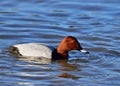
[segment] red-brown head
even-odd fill
[[[59,45],[57,49],[57,52],[64,58],[68,58],[68,52],[72,50],[76,50],[86,53],[90,53],[84,50],[83,49],[78,41],[75,37],[71,36],[68,36],[64,38]]]

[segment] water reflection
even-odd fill
[[[77,71],[79,66],[78,66],[74,64],[69,63],[68,60],[60,60],[56,62],[58,63],[60,67],[59,66],[59,71],[60,69],[62,73],[58,75],[58,77],[67,78],[76,79],[80,78],[77,76],[69,73],[69,71]]]
[[[76,76],[71,74],[65,73],[61,73],[63,74],[58,75],[58,77],[67,78],[74,79],[78,79],[80,78]]]
[[[36,59],[32,57],[27,58],[29,57],[24,58],[26,57],[21,58],[23,57],[16,57],[16,59],[29,62],[34,62],[40,64],[51,64],[52,60],[51,62],[51,59],[41,57]]]
[[[66,71],[77,71],[78,67],[77,65],[69,63],[67,60],[59,60],[61,61],[57,61],[57,62],[60,66],[59,70]]]

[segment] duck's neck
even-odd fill
[[[66,51],[61,51],[57,50],[57,52],[60,56],[62,59],[68,59],[68,52]]]
[[[68,52],[64,52],[60,50],[60,52],[57,48],[56,51],[55,49],[52,55],[54,56],[52,56],[54,60],[57,60],[68,59]]]

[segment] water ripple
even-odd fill
[[[80,85],[89,86],[87,85],[94,86],[120,86],[119,80],[120,72],[119,64],[120,66],[120,46],[119,48],[120,40],[120,28],[119,30],[120,24],[120,7],[119,5],[120,1],[116,0],[85,0],[87,1],[81,0],[73,0],[69,1],[69,0],[64,1],[48,0],[2,0],[0,3],[0,85],[13,86],[28,86],[47,85],[55,86],[59,85],[64,86],[69,85],[76,86]],[[5,50],[10,46],[17,43],[36,42],[47,43],[56,47],[57,47],[60,41],[67,35],[71,35],[76,37],[84,48],[90,51],[90,55],[87,56],[75,51],[70,52],[70,57],[69,61],[56,61],[54,62],[46,60],[42,63],[41,60],[25,59],[16,58],[11,55]]]

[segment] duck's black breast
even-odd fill
[[[63,58],[62,55],[57,52],[57,49],[55,49],[52,53],[52,60],[64,60],[69,58]]]

